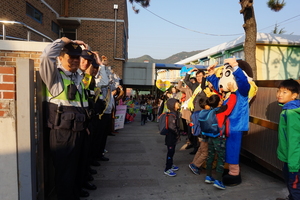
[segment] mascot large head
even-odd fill
[[[220,90],[226,92],[230,91],[229,90],[227,86],[228,82],[232,82],[236,88],[236,83],[235,78],[233,74],[233,68],[229,64],[225,63],[223,67],[222,71],[219,76],[220,76],[219,83],[218,85]],[[237,60],[239,66],[243,71],[247,78],[249,82],[251,82],[253,78],[253,73],[252,69],[249,64],[245,61],[241,60]]]

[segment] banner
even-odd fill
[[[124,128],[125,117],[126,115],[127,105],[119,105],[117,106],[116,107],[115,122],[114,126],[116,130]]]
[[[195,67],[189,67],[183,66],[180,71],[180,76],[182,79],[185,78],[187,72],[188,72]],[[195,72],[194,75],[193,73],[191,73],[195,76]]]

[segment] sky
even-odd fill
[[[129,37],[128,44],[128,58],[136,58],[145,55],[149,55],[155,59],[164,59],[177,53],[185,51],[187,52],[207,49],[225,42],[231,41],[244,34],[243,23],[243,15],[239,12],[241,8],[238,0],[234,1],[224,0],[166,0],[151,0],[149,7],[145,9],[136,3],[135,6],[139,11],[138,15],[133,11],[130,3],[128,2]],[[279,25],[279,29],[283,28],[287,34],[300,35],[300,0],[285,0],[286,5],[281,11],[277,12],[270,10],[266,4],[267,0],[254,0],[254,9],[258,32],[269,33],[273,31],[276,23]]]

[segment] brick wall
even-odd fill
[[[123,42],[129,38],[124,38],[124,32],[128,32],[127,0],[116,0],[112,1],[102,0],[75,0],[69,1],[69,6],[65,8],[65,0],[44,0],[50,6],[62,17],[70,17],[89,18],[113,20],[115,16],[114,4],[118,4],[117,19],[124,20],[125,24],[122,22],[117,22],[116,49],[114,51],[114,21],[104,21],[82,20],[80,25],[59,24],[62,28],[70,28],[77,29],[77,39],[82,40],[90,45],[92,49],[99,52],[99,54],[107,56],[111,66],[113,66],[115,73],[122,77],[124,61],[114,58],[125,58],[127,55],[127,42]],[[58,24],[57,18],[56,14],[49,9],[41,0],[13,0],[0,0],[0,7],[4,8],[0,14],[0,20],[5,20],[22,22],[54,40],[58,38],[59,36],[51,30],[52,21]],[[27,39],[27,31],[23,26],[10,25],[6,25],[6,35],[19,38]],[[41,24],[26,14],[26,1],[43,14],[43,19]],[[31,36],[31,40],[36,41],[42,41],[42,37],[32,33]],[[2,26],[0,26],[0,32],[2,32]],[[126,49],[125,56],[123,50]]]
[[[35,70],[38,70],[40,62],[39,58],[41,54],[41,52],[28,51],[29,52],[23,51],[10,51],[0,50],[0,117],[5,117],[14,115],[15,114],[10,112],[15,109],[12,108],[12,102],[16,101],[16,58],[26,58],[34,60],[34,64]]]
[[[16,98],[16,75],[15,77],[16,72],[15,67],[11,66],[0,66],[0,117],[6,117],[10,115],[10,110],[11,100],[15,100]],[[3,62],[12,62],[10,61],[0,61]]]

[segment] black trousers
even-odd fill
[[[80,175],[81,173],[81,178],[80,178],[82,182],[81,183],[82,188],[84,186],[82,185],[88,181],[88,171],[90,164],[92,160],[92,156],[91,152],[92,148],[92,135],[91,130],[89,135],[86,131],[86,134],[84,134],[83,141],[82,153],[81,154],[82,156],[80,160],[79,171]]]
[[[84,171],[81,171],[83,156],[84,156],[83,151],[85,132],[75,132],[68,130],[50,129],[50,150],[53,158],[53,162],[55,170],[55,183],[57,195],[57,200],[79,200],[79,194],[81,187],[82,179]]]
[[[106,145],[108,134],[110,134],[112,130],[111,131],[112,123],[112,119],[111,114],[103,114],[100,121],[98,122],[100,122],[97,127],[97,134],[99,134],[100,140],[100,145],[97,153],[100,153],[100,158],[104,152]]]
[[[167,145],[167,151],[166,166],[165,171],[167,171],[167,170],[172,168],[173,164],[173,157],[175,153],[175,149],[176,145]]]
[[[183,126],[183,131],[186,133],[188,133],[188,127],[186,119],[182,118],[181,118]]]
[[[141,114],[141,125],[145,125],[145,124],[147,120],[147,115],[143,114]]]
[[[90,155],[91,153],[90,162],[99,158],[101,153],[100,152],[99,147],[100,149],[101,139],[101,133],[99,129],[101,129],[100,124],[100,122],[99,115],[94,115],[96,116],[93,116],[92,120],[89,126],[89,129],[91,133],[91,150]]]

